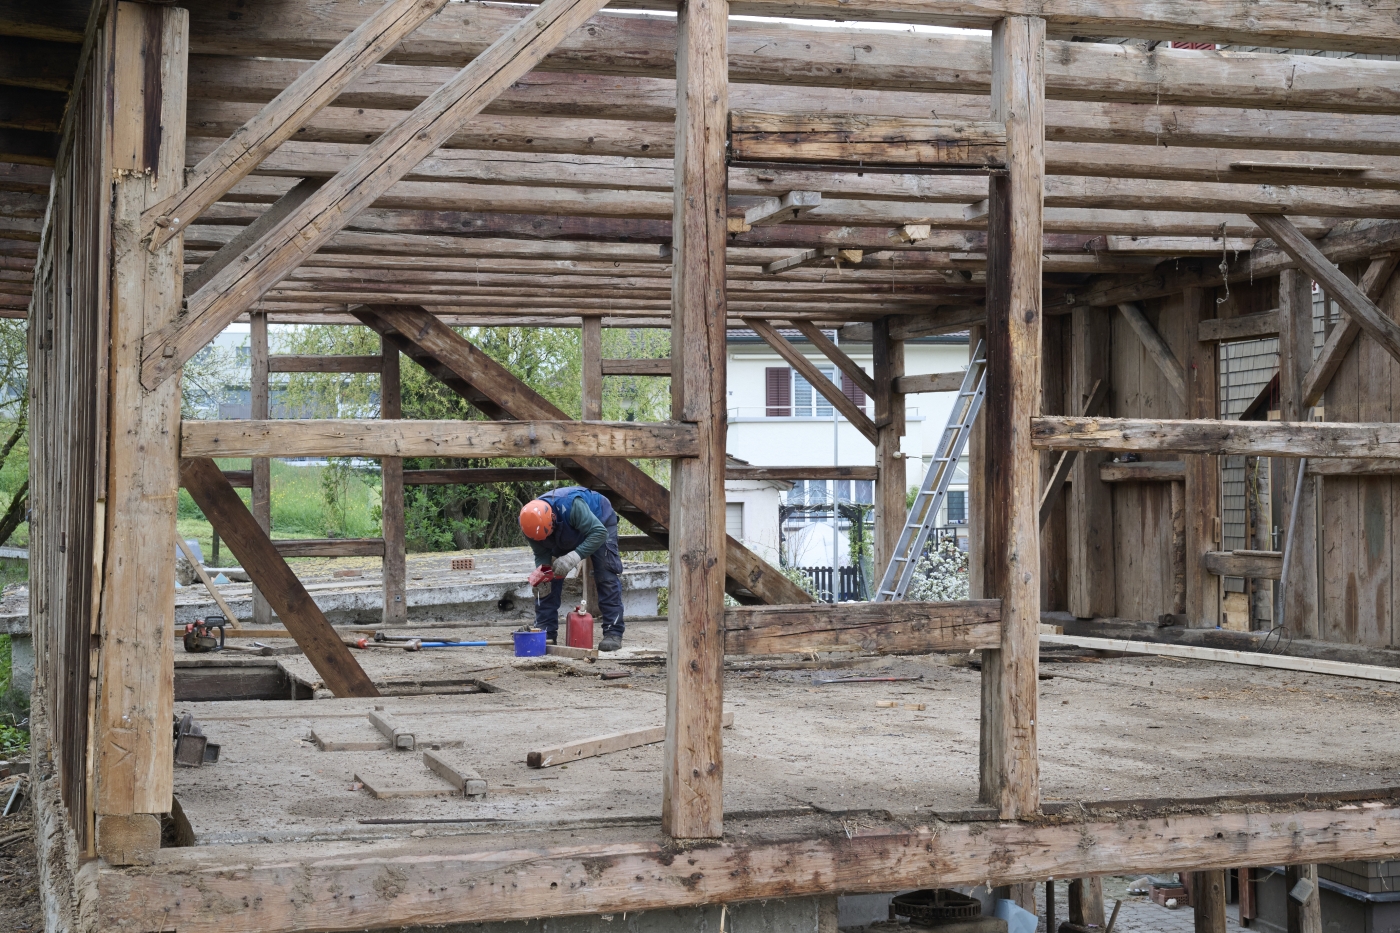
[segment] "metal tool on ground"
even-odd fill
[[[899,601],[904,599],[932,528],[937,521],[949,486],[985,396],[986,352],[985,341],[979,341],[963,380],[933,458],[911,508],[897,545],[872,601]]]
[[[225,646],[225,627],[222,623],[204,619],[186,625],[183,640],[185,650],[189,653],[205,653],[223,650]],[[218,630],[217,638],[214,633],[214,629]]]
[[[174,760],[176,765],[187,767],[200,767],[206,763],[214,763],[219,760],[220,744],[209,742],[202,732],[202,727],[193,719],[192,714],[187,713],[176,718],[174,724]]]
[[[814,679],[812,683],[817,686],[841,684],[872,683],[880,683],[918,681],[923,679],[923,674],[919,675],[852,677],[818,680]]]

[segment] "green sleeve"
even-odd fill
[[[606,542],[607,536],[606,528],[590,509],[582,497],[576,499],[570,511],[569,517],[570,523],[575,530],[585,535],[585,540],[575,549],[581,558],[588,558]]]
[[[541,543],[526,538],[533,552],[535,567],[550,565],[554,559],[548,548]]]

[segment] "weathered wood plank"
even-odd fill
[[[1226,576],[1276,580],[1280,579],[1282,568],[1282,552],[1207,551],[1201,558],[1201,565],[1207,572],[1220,576]]]
[[[268,371],[274,373],[381,373],[384,366],[385,357],[380,355],[372,356],[333,355],[329,356],[315,355],[297,355],[280,354],[268,356]]]
[[[980,799],[998,809],[1005,819],[1037,813],[1040,802],[1037,727],[1038,630],[1040,615],[1039,459],[1032,449],[1026,422],[1040,411],[1043,313],[1041,287],[1044,157],[1044,20],[1033,16],[1011,16],[997,23],[992,34],[993,71],[992,117],[1006,123],[1008,174],[991,178],[988,225],[986,400],[981,416],[985,432],[985,566],[982,596],[1002,600],[1001,646],[983,654]]]
[[[352,539],[348,538],[328,538],[326,539],[278,539],[273,541],[273,545],[282,557],[336,557],[359,556],[383,556],[385,552],[385,542],[383,538]]]
[[[464,468],[406,470],[403,474],[405,485],[466,485],[498,483],[572,481],[569,476],[556,467]]]
[[[1304,858],[1330,861],[1388,859],[1400,843],[1400,808],[1311,809],[1297,807],[1245,809],[1116,820],[1090,814],[1074,821],[958,822],[898,831],[874,829],[809,838],[723,842],[688,850],[682,860],[668,842],[653,840],[534,849],[516,839],[506,852],[487,847],[475,836],[448,837],[407,847],[399,840],[318,844],[317,859],[290,859],[287,844],[240,846],[236,854],[217,847],[168,848],[159,854],[160,871],[128,871],[97,866],[99,922],[112,933],[144,933],[165,924],[186,933],[288,933],[309,928],[369,929],[649,910],[781,897],[882,892],[892,889],[1010,883],[1040,879],[1294,862]],[[402,873],[416,884],[395,898],[335,896],[347,892],[372,892],[388,873]],[[216,915],[208,909],[206,897],[251,907]],[[460,883],[465,874],[476,882],[469,890]]]
[[[943,392],[956,391],[960,389],[965,372],[960,371],[943,373],[914,375],[907,375],[900,377],[896,380],[896,391],[902,394],[913,394],[929,392]]]
[[[338,697],[372,697],[380,694],[276,548],[254,521],[252,516],[212,460],[200,458],[181,458],[180,471],[186,488],[196,503],[261,590],[326,685]]]
[[[546,0],[387,133],[370,144],[360,158],[313,194],[244,255],[248,261],[231,263],[187,300],[184,322],[148,333],[143,344],[143,385],[156,386],[178,372],[189,358],[289,272],[343,228],[348,221],[441,144],[515,80],[525,74],[571,32],[604,6],[608,0]]]
[[[1360,326],[1348,315],[1332,329],[1316,359],[1312,363],[1303,380],[1301,392],[1303,407],[1312,407],[1320,401],[1337,370],[1361,331]],[[1400,258],[1400,253],[1388,253],[1372,260],[1361,280],[1360,287],[1367,297],[1374,301],[1379,301]]]
[[[1110,455],[1098,452],[1081,452],[1075,461],[1071,476],[1067,522],[1067,543],[1069,571],[1069,608],[1072,614],[1081,618],[1116,616],[1116,573],[1112,489],[1099,480],[1099,467]],[[1099,381],[1110,381],[1111,368],[1112,322],[1111,313],[1105,309],[1086,307],[1072,311],[1071,334],[1071,401],[1086,402]]]
[[[799,320],[792,322],[793,326],[808,339],[811,344],[819,350],[847,376],[865,395],[873,397],[876,393],[876,386],[871,376],[858,364],[853,360],[819,328],[809,321]]]
[[[1120,303],[1118,307],[1120,312],[1141,341],[1149,356],[1157,366],[1180,400],[1184,402],[1187,396],[1184,368],[1166,342],[1144,315],[1141,308],[1132,303]]]
[[[668,358],[662,359],[603,359],[601,362],[602,376],[672,376],[672,360]]]
[[[1041,528],[1045,526],[1057,499],[1070,475],[1078,455],[1078,451],[1064,451],[1056,463],[1046,484],[1040,499],[1038,511],[1038,523]],[[1095,383],[1083,408],[1082,415],[1087,418],[1097,415],[1099,409],[1107,397],[1109,386],[1107,379],[1101,378]]]
[[[1358,459],[1337,458],[1333,459],[1310,459],[1307,465],[1307,474],[1323,476],[1386,475],[1400,475],[1400,461],[1391,459]]]
[[[729,466],[726,470],[726,479],[733,480],[876,480],[878,469],[872,466]]]
[[[866,651],[887,652],[961,651],[999,647],[1001,600],[987,599],[940,603],[905,602],[814,604],[806,606],[729,608],[725,613],[725,653],[730,655],[792,653],[859,648]]]
[[[883,574],[897,552],[899,539],[909,514],[907,491],[909,483],[907,464],[902,455],[902,439],[907,431],[907,413],[904,398],[898,391],[897,384],[904,371],[905,362],[904,343],[891,333],[891,318],[883,317],[872,324],[872,366],[876,392],[873,397],[875,421],[879,424],[875,455],[877,474],[875,490],[873,553],[875,573]]]
[[[1115,462],[1109,461],[1099,465],[1099,477],[1102,482],[1177,482],[1184,481],[1186,474],[1186,464],[1182,461],[1163,461]]]
[[[1219,460],[1209,456],[1184,457],[1185,477],[1183,486],[1186,536],[1184,562],[1186,591],[1184,611],[1188,625],[1210,628],[1220,624],[1222,581],[1203,572],[1198,555],[1220,546],[1221,522],[1221,476]],[[1184,325],[1184,357],[1187,391],[1184,414],[1190,418],[1219,418],[1219,347],[1201,335],[1219,308],[1208,290],[1188,287],[1181,295],[1181,314]]]
[[[535,769],[568,764],[576,761],[637,747],[664,742],[666,735],[666,726],[653,727],[606,734],[556,746],[533,750],[527,753],[526,762],[528,767]],[[726,728],[733,726],[734,712],[725,712],[721,718],[722,726]]]
[[[1285,457],[1400,458],[1400,425],[1390,423],[1282,422],[1197,421],[1140,419],[1091,419],[1044,416],[1031,419],[1032,446],[1042,449],[1178,451],[1184,453]]]
[[[181,423],[181,455],[187,457],[290,457],[313,456],[411,457],[616,457],[620,458],[695,457],[700,450],[695,427],[681,423],[593,422],[552,421],[530,422],[424,421],[355,420],[351,419],[299,420],[288,419],[267,421],[185,421]]]
[[[1201,321],[1198,327],[1199,342],[1223,342],[1244,340],[1278,335],[1279,329],[1279,316],[1277,310],[1263,312],[1228,318],[1209,318]]]
[[[730,154],[735,161],[840,164],[859,166],[918,165],[981,168],[1004,166],[1006,159],[1006,129],[1000,122],[928,119],[821,113],[768,113],[760,111],[735,111],[729,115]]]

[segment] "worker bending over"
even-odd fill
[[[621,648],[624,626],[620,576],[622,569],[618,540],[618,517],[608,500],[597,492],[577,486],[555,489],[528,503],[520,511],[520,524],[523,532],[530,541],[537,567],[552,566],[554,578],[542,596],[537,589],[536,626],[546,631],[549,643],[556,643],[563,578],[585,559],[591,558],[604,636],[597,648],[602,651],[615,651]]]

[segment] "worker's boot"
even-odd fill
[[[557,628],[556,630],[547,632],[547,643],[550,645],[557,645]]]
[[[622,638],[621,634],[605,634],[598,646],[598,651],[611,652],[619,650],[622,646]]]

